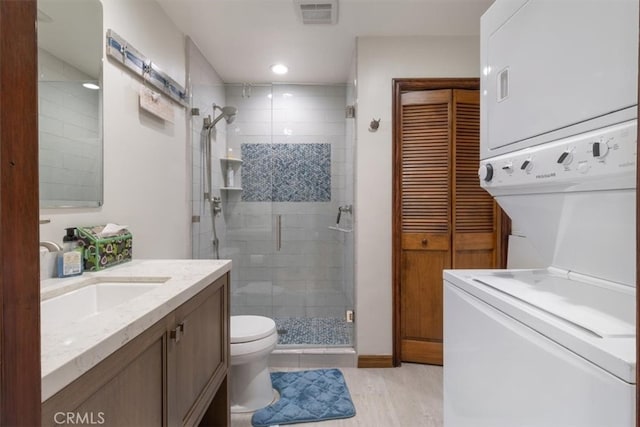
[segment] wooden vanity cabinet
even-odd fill
[[[168,399],[173,404],[169,406],[169,426],[179,425],[188,426],[197,425],[213,399],[214,395],[225,379],[229,365],[229,331],[228,296],[227,287],[209,288],[174,311],[176,327],[169,332],[168,359]]]
[[[202,291],[43,403],[42,410],[42,426],[61,425],[154,426],[229,426],[229,408],[227,375],[229,370],[229,278],[227,273]]]

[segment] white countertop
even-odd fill
[[[72,322],[64,327],[52,330],[42,329],[41,344],[42,402],[50,397],[188,300],[231,269],[231,260],[135,260],[130,262],[101,271],[63,279],[49,279],[41,281],[41,297],[45,299],[76,288],[88,279],[99,277],[129,278],[133,280],[140,277],[165,277],[170,278],[157,288],[118,306],[77,322]]]

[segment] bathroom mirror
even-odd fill
[[[103,171],[102,64],[103,40],[102,5],[99,0],[38,0],[38,26],[39,170],[40,208],[76,207],[97,207],[103,204]]]

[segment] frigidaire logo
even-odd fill
[[[90,412],[81,413],[79,412],[57,412],[54,416],[54,421],[56,424],[67,425],[101,425],[105,423],[105,416],[104,412],[96,412],[98,413]]]
[[[536,179],[540,179],[551,178],[556,176],[556,174],[555,172],[553,173],[542,174],[536,175]]]

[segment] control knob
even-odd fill
[[[528,173],[533,169],[533,162],[531,157],[529,157],[522,163],[520,169],[525,172]]]
[[[608,153],[609,152],[609,148],[606,142],[594,142],[592,146],[592,151],[594,159],[595,158],[601,159],[605,157]]]
[[[557,161],[558,164],[561,164],[565,166],[570,164],[573,159],[572,153],[571,150],[565,150],[559,157]]]
[[[489,163],[485,163],[487,164],[481,164],[481,165],[478,172],[480,179],[481,180],[487,182],[491,181],[493,177],[493,166]]]
[[[506,162],[502,167],[502,171],[503,169],[506,173],[511,174],[513,171],[513,163],[511,162]]]

